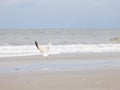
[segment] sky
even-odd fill
[[[120,28],[120,0],[0,0],[0,29],[8,29],[12,28],[23,29],[30,29],[49,28],[92,28]]]

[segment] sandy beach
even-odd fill
[[[120,0],[84,0],[0,0],[0,90],[120,90],[120,9]]]
[[[3,90],[22,90],[41,90],[39,89],[46,90],[67,90],[65,89],[74,90],[119,90],[120,88],[120,84],[119,86],[120,80],[120,71],[116,71],[110,70],[111,71],[97,72],[92,73],[88,72],[73,72],[75,71],[69,72],[63,72],[45,73],[36,73],[18,74],[0,74],[0,89]]]
[[[120,84],[119,86],[120,80],[120,69],[119,64],[120,53],[99,53],[97,54],[94,53],[90,54],[70,55],[60,55],[52,56],[52,55],[47,59],[44,58],[39,55],[30,56],[20,57],[1,57],[0,60],[0,89],[3,90],[49,90],[74,90],[119,90],[120,88]],[[53,67],[50,65],[57,64],[58,61],[58,63],[61,62],[66,64],[64,65],[69,65],[68,62],[76,65],[76,63],[87,65],[88,65],[88,68],[84,69],[87,66],[77,67],[78,68],[77,70],[69,68],[72,66],[66,68],[65,66],[63,70],[54,70]],[[44,71],[38,70],[42,67],[32,68],[29,66],[33,65],[33,66],[38,64],[39,65],[46,64],[46,65],[48,69]],[[101,60],[104,65],[103,67],[102,64],[98,64],[96,67],[93,63],[97,61],[99,61],[96,63],[101,63]],[[53,66],[56,68],[60,68],[58,69],[62,68],[58,66]],[[105,64],[103,62],[104,60],[108,62]],[[52,71],[49,71],[49,68],[53,69]],[[110,64],[114,62],[116,62],[115,64]],[[116,63],[119,63],[118,66]],[[91,66],[92,64],[93,66],[93,67]],[[85,61],[84,63],[82,62]],[[32,69],[27,69],[30,68]]]

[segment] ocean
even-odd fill
[[[17,56],[35,55],[40,53],[35,46],[34,43],[36,41],[43,47],[45,48],[48,44],[50,41],[52,44],[48,53],[52,55],[63,54],[68,54],[75,53],[73,54],[88,53],[92,53],[111,52],[120,52],[120,30],[110,30],[106,29],[102,30],[98,29],[94,30],[86,29],[38,29],[36,30],[33,29],[29,30],[0,30],[0,57]]]

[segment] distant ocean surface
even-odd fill
[[[79,30],[71,29],[70,30],[64,29],[53,29],[55,30],[49,29],[42,29],[38,30],[0,30],[0,57],[15,56],[20,56],[33,55],[40,54],[38,50],[36,48],[34,44],[34,41],[38,41],[39,44],[43,46],[41,47],[46,47],[46,46],[51,40],[52,44],[50,48],[49,53],[49,54],[53,55],[56,54],[60,54],[67,53],[65,54],[74,53],[88,53],[94,52],[120,52],[120,30],[91,30],[85,30],[77,29]]]

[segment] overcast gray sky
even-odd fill
[[[0,28],[20,28],[24,29],[29,28],[120,28],[120,0],[0,0]]]

